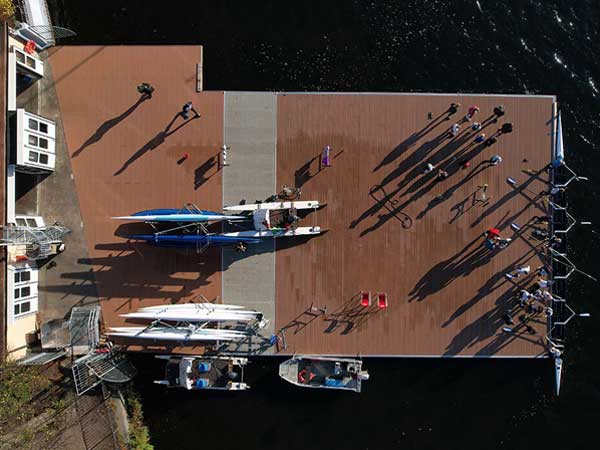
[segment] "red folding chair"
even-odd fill
[[[377,294],[378,307],[381,309],[386,309],[388,306],[387,294],[383,292],[381,292]]]
[[[369,307],[371,304],[371,295],[370,291],[368,292],[361,292],[361,298],[360,303],[362,307]]]

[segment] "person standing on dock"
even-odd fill
[[[496,118],[498,118],[502,117],[505,113],[505,109],[503,105],[499,105],[495,107],[494,107],[493,111]]]
[[[448,109],[448,113],[447,120],[451,118],[450,117],[457,113],[460,106],[460,103],[451,103],[449,108]]]
[[[537,283],[537,285],[541,290],[548,289],[553,283],[553,281],[551,280],[547,280],[543,278],[540,278]]]
[[[508,134],[512,132],[513,130],[513,124],[509,122],[508,123],[504,123],[501,127],[498,132],[498,135],[503,134]]]
[[[564,192],[565,188],[553,187],[548,191],[541,191],[539,195],[542,196],[554,196],[560,193]]]
[[[506,278],[510,279],[517,278],[522,275],[529,275],[530,271],[530,266],[524,266],[518,268],[512,272],[509,272],[505,273]]]
[[[474,143],[478,143],[477,144],[484,142],[486,136],[485,133],[481,133],[474,139]]]
[[[478,106],[472,105],[474,106],[469,107],[468,111],[465,117],[464,118],[465,121],[471,121],[471,120],[479,110],[480,110]]]
[[[189,112],[192,111],[195,115],[196,117],[200,117],[200,115],[195,109],[191,101],[189,101],[183,105],[181,113],[182,116],[186,121],[189,117]]]
[[[143,95],[149,97],[147,98],[151,98],[154,91],[155,90],[153,86],[146,82],[141,82],[137,87],[138,92]]]
[[[455,123],[450,129],[450,136],[448,137],[456,137],[460,129],[460,125],[457,123]]]
[[[490,158],[489,163],[494,166],[498,165],[502,162],[502,158],[500,155],[496,154]]]
[[[532,294],[526,290],[522,289],[520,292],[519,298],[519,302],[521,307],[526,307],[530,301],[532,297]]]
[[[432,172],[435,168],[435,166],[433,164],[429,163],[427,163],[424,170],[423,174],[427,174]]]

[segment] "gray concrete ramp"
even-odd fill
[[[238,204],[243,198],[249,203],[259,200],[263,200],[276,192],[276,136],[277,116],[276,111],[277,99],[274,93],[225,92],[224,125],[224,144],[229,147],[227,163],[223,170],[223,199],[224,205]],[[222,285],[223,302],[242,305],[262,311],[270,321],[270,326],[261,332],[266,337],[274,333],[275,313],[275,257],[273,240],[269,240],[257,245],[250,245],[245,253],[237,253],[233,248],[224,248],[222,262],[223,266]],[[235,350],[240,352],[265,351],[263,346],[250,345]]]

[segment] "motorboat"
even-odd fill
[[[367,371],[362,371],[362,361],[358,359],[350,359],[322,356],[308,356],[296,356],[281,363],[279,367],[279,374],[281,378],[297,386],[312,388],[334,389],[361,392],[362,381],[370,379]]]
[[[159,355],[155,358],[167,360],[165,371],[165,376],[163,380],[155,380],[154,383],[166,386],[170,388],[180,388],[188,390],[246,390],[250,388],[244,381],[244,368],[248,362],[248,358],[236,357],[212,357]]]

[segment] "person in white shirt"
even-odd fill
[[[530,266],[524,266],[518,268],[512,272],[506,273],[505,272],[505,276],[509,279],[516,278],[522,275],[528,275],[530,272]]]
[[[500,155],[494,154],[489,161],[490,164],[496,166],[494,165],[499,165],[502,161],[502,157]]]

